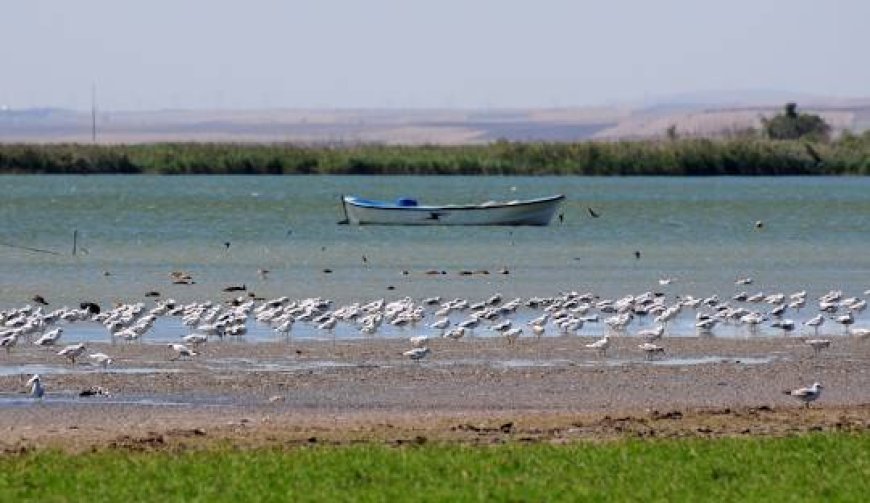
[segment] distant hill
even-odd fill
[[[731,93],[696,93],[651,99],[632,105],[574,108],[464,110],[448,109],[335,109],[213,110],[166,110],[142,112],[100,111],[97,115],[98,143],[203,142],[290,142],[308,144],[358,143],[409,144],[482,144],[498,140],[567,142],[589,139],[636,139],[662,137],[673,125],[679,135],[710,137],[734,135],[748,128],[759,128],[761,117],[776,114],[790,97],[806,111],[820,114],[833,126],[835,133],[847,128],[856,132],[870,128],[870,99],[839,99],[791,95],[781,92],[758,91]],[[19,110],[0,108],[0,142],[87,143],[91,141],[91,113],[49,108]]]

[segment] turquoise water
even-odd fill
[[[809,290],[811,298],[834,288],[856,296],[870,288],[870,178],[593,178],[571,177],[307,177],[5,176],[0,179],[0,243],[57,252],[49,254],[0,245],[0,309],[24,305],[37,293],[57,307],[87,300],[101,303],[145,301],[144,293],[154,290],[180,301],[227,299],[223,287],[243,284],[260,296],[323,297],[341,301],[430,296],[483,298],[499,291],[507,297],[546,296],[569,290],[590,291],[609,297],[660,289],[670,294],[731,296],[737,289],[734,278],[752,276],[755,284],[739,289],[764,292]],[[390,199],[407,195],[428,203],[455,203],[544,196],[565,193],[564,222],[545,227],[358,227],[335,224],[342,216],[338,201],[341,194]],[[192,274],[196,285],[172,285],[168,273],[178,270]],[[485,270],[491,273],[461,276],[459,270]],[[73,232],[78,230],[78,254],[72,255]],[[672,285],[659,286],[658,278],[675,277]],[[586,208],[594,208],[601,218],[590,218]],[[425,274],[429,269],[447,272],[442,275]],[[264,278],[257,269],[270,270]]]

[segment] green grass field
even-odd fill
[[[45,452],[0,457],[0,502],[42,501],[521,501],[596,501],[600,500],[679,501],[866,501],[870,492],[870,434],[815,434],[789,438],[703,439],[582,443],[561,446],[516,444],[481,447],[454,445],[393,446],[373,445],[256,450],[217,450],[177,453],[135,453],[110,450],[79,455]]]

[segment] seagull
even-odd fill
[[[45,333],[38,339],[34,343],[35,345],[42,346],[50,346],[55,344],[59,339],[63,332],[63,328],[59,327]]]
[[[73,345],[69,345],[65,347],[56,354],[59,356],[64,356],[69,359],[72,364],[75,364],[75,360],[85,352],[86,348],[84,343],[80,343]]]
[[[89,359],[93,360],[94,364],[105,368],[114,363],[113,359],[104,353],[99,352],[88,355]]]
[[[503,332],[503,335],[506,339],[509,345],[513,345],[516,341],[523,333],[523,329],[519,327],[515,328],[509,329]]]
[[[176,352],[176,356],[169,359],[173,361],[177,360],[182,357],[189,358],[199,355],[197,353],[186,346],[182,344],[176,343],[170,343],[166,345]]]
[[[194,333],[185,336],[182,338],[185,343],[190,344],[194,346],[198,346],[199,345],[207,342],[208,336],[204,334]]]
[[[439,319],[428,326],[431,328],[439,330],[443,330],[447,328],[450,324],[450,319],[445,317]]]
[[[465,336],[466,329],[463,327],[457,327],[444,333],[443,337],[446,338],[456,340],[460,339]]]
[[[606,352],[610,345],[610,339],[609,334],[605,334],[602,338],[592,343],[584,345],[587,348],[592,349],[596,349],[600,355],[606,355]]]
[[[844,327],[848,332],[848,326],[854,323],[854,317],[850,311],[847,314],[836,317],[834,320],[844,326]]]
[[[849,331],[851,335],[860,339],[866,339],[870,338],[870,328],[854,328]]]
[[[824,323],[825,317],[821,314],[819,314],[804,322],[804,325],[811,327],[813,327],[815,335],[818,335],[819,327]]]
[[[740,278],[735,281],[735,285],[747,285],[752,284],[753,280],[751,277],[747,277],[743,278]]]
[[[12,335],[7,336],[0,339],[0,345],[5,349],[7,353],[10,352],[11,348],[15,346],[18,340],[19,334],[14,332]]]
[[[418,362],[430,354],[431,350],[427,347],[420,347],[418,348],[414,348],[410,350],[403,352],[402,355],[409,357],[412,361]]]
[[[35,398],[41,399],[44,395],[45,392],[45,388],[41,382],[40,374],[35,374],[27,381],[26,386],[30,386],[30,395]]]
[[[422,336],[415,336],[410,338],[409,341],[414,348],[424,348],[429,341],[429,337],[424,335]]]
[[[663,336],[664,332],[664,325],[658,325],[657,327],[650,329],[641,330],[637,332],[637,336],[642,338],[649,342],[659,339]]]
[[[805,343],[813,348],[815,354],[820,354],[821,350],[830,347],[831,343],[831,340],[825,339],[810,339],[805,341]]]
[[[805,407],[809,409],[809,403],[819,398],[823,387],[819,382],[815,382],[812,386],[789,391],[784,391],[783,393],[794,397],[804,402]]]
[[[638,345],[638,348],[646,353],[646,359],[651,360],[655,354],[663,354],[665,350],[664,347],[660,346],[650,343],[645,343]]]

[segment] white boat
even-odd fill
[[[525,200],[515,200],[503,202],[490,201],[479,204],[422,205],[413,199],[400,199],[394,202],[374,201],[352,196],[341,196],[342,206],[346,219],[340,223],[363,225],[371,224],[390,225],[534,225],[541,226],[548,225],[565,196],[561,194],[547,197]]]

